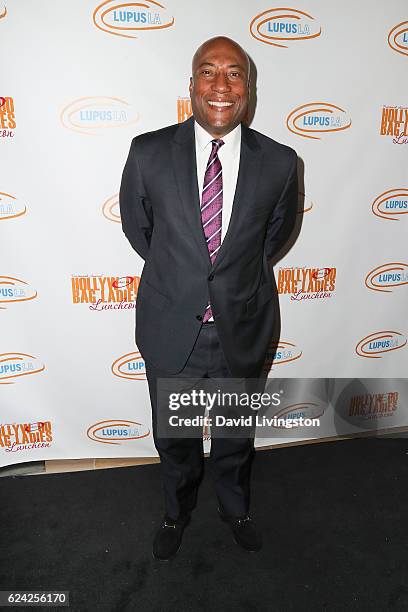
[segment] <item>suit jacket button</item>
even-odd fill
[[[201,315],[196,315],[196,319],[200,321],[204,320],[203,319],[203,316]]]
[[[214,279],[214,274],[211,273],[208,277],[208,280],[211,281]]]

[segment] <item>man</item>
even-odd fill
[[[297,207],[297,157],[295,151],[243,125],[242,121],[247,115],[250,88],[248,56],[237,43],[225,37],[216,37],[203,43],[193,57],[190,89],[193,117],[183,123],[141,135],[133,139],[123,174],[120,192],[120,207],[123,230],[134,249],[145,261],[136,304],[136,342],[145,362],[152,408],[154,442],[161,459],[165,498],[166,515],[154,539],[153,556],[165,561],[176,553],[195,504],[203,463],[202,439],[161,437],[158,433],[157,383],[161,378],[255,378],[260,376],[276,318],[271,303],[275,291],[267,261],[286,243],[294,225]],[[260,550],[261,541],[249,513],[249,477],[253,446],[252,438],[212,438],[210,460],[221,518],[229,524],[237,543],[249,551]]]

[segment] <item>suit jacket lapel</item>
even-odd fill
[[[211,262],[203,229],[201,219],[199,189],[198,191],[194,125],[194,120],[192,116],[191,118],[179,125],[172,143],[172,152],[173,168],[181,199],[187,221],[199,249],[206,261],[211,267]]]
[[[239,233],[242,229],[244,219],[251,205],[254,201],[261,163],[262,151],[251,130],[242,124],[241,141],[241,148],[239,168],[236,187],[230,220],[226,234],[225,234],[213,266],[214,271],[222,260],[228,250],[229,246],[234,240],[239,239]]]
[[[172,142],[172,152],[173,168],[186,218],[198,247],[209,267],[215,270],[222,260],[228,249],[229,244],[239,237],[239,232],[242,228],[241,224],[253,201],[258,180],[262,156],[261,149],[252,131],[242,124],[241,147],[239,169],[230,222],[213,266],[209,254],[201,219],[199,189],[198,191],[195,143],[194,121],[192,117],[179,126]]]

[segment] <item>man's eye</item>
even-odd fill
[[[239,77],[240,75],[240,73],[238,72],[231,72],[231,74],[230,72],[231,76],[235,77]]]
[[[207,75],[211,74],[210,73],[210,71],[206,69],[204,70],[202,70],[202,74]]]

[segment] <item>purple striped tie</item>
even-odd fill
[[[223,140],[217,139],[212,140],[212,151],[209,158],[205,172],[201,206],[201,218],[211,261],[213,264],[221,244],[222,211],[223,199],[223,191],[222,168],[218,155],[219,148],[224,144]],[[212,316],[212,312],[210,304],[208,304],[202,321],[205,322]]]

